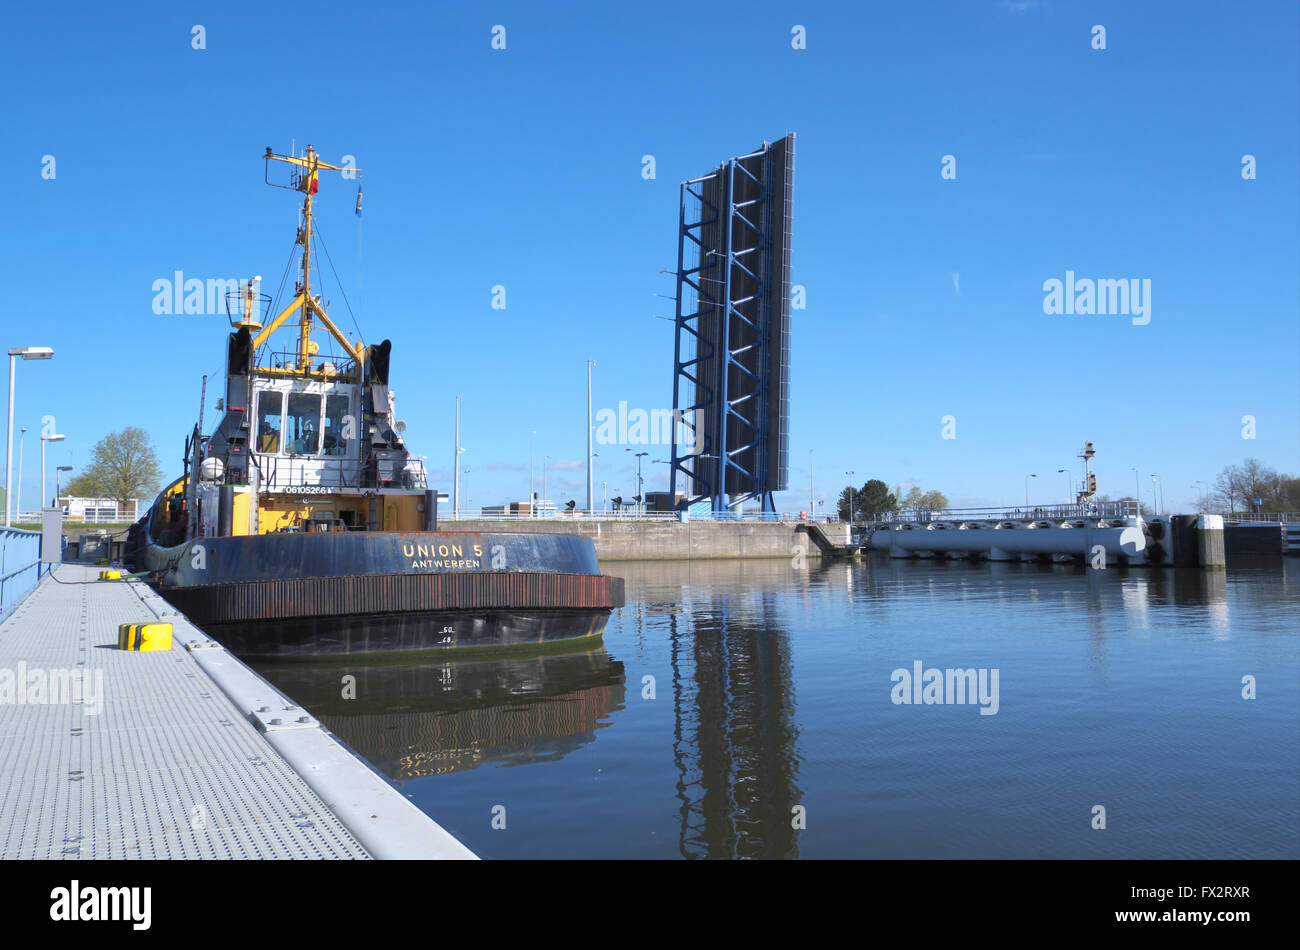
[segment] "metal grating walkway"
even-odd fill
[[[368,858],[367,851],[258,730],[236,708],[181,643],[199,631],[177,616],[172,651],[137,653],[116,650],[118,624],[156,620],[131,583],[96,581],[99,569],[66,563],[57,567],[58,582],[48,577],[0,627],[0,858]],[[92,691],[74,702],[50,703],[54,691],[35,692],[36,684],[54,671],[89,671],[92,688],[102,670],[102,694]]]

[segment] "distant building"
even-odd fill
[[[674,498],[669,492],[654,491],[645,493],[645,505],[647,511],[656,512],[671,512],[684,505],[685,501],[685,496],[683,492],[677,492]]]
[[[101,498],[86,498],[75,496],[63,496],[58,499],[66,519],[92,523],[133,522],[139,519],[139,499],[128,499],[125,507],[120,508],[117,499]]]

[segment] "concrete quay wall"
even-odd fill
[[[598,559],[603,563],[607,561],[757,558],[790,558],[800,546],[808,557],[823,557],[824,543],[818,536],[828,537],[833,544],[848,544],[848,526],[841,524],[818,524],[810,531],[802,522],[620,521],[588,521],[557,518],[531,521],[448,521],[439,523],[439,530],[579,534],[593,539]]]

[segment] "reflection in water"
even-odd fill
[[[649,603],[647,609],[666,608],[674,711],[673,750],[679,806],[679,852],[687,858],[794,858],[798,854],[794,807],[802,804],[796,782],[798,759],[790,642],[781,606],[789,602],[791,574],[785,562],[749,564],[741,572],[735,563],[697,562],[690,567],[690,593],[684,601],[679,567],[637,566],[638,580],[648,586],[647,596],[655,597],[656,575],[662,572],[669,603]],[[810,576],[801,572],[794,579],[806,589]],[[815,577],[825,569],[814,567],[811,573]]]
[[[352,664],[262,664],[257,672],[313,713],[330,730],[389,777],[399,781],[493,765],[501,767],[555,760],[595,739],[595,730],[608,726],[611,713],[624,707],[624,667],[603,649],[578,653],[440,662],[419,661],[372,666]]]

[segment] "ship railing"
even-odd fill
[[[423,461],[419,459],[407,459],[393,482],[382,486],[367,482],[365,464],[358,459],[326,456],[272,456],[253,453],[250,457],[259,471],[259,488],[265,492],[304,486],[362,489],[391,487],[412,490],[426,490],[427,476]]]
[[[1082,518],[1125,519],[1138,517],[1138,503],[1131,501],[1080,503],[1049,505],[1007,506],[976,508],[909,509],[877,513],[857,519],[857,523],[873,524],[896,523],[927,523],[973,521],[1011,521],[1066,520]]]
[[[356,360],[351,357],[318,354],[312,357],[312,371],[318,373],[325,369],[326,364],[330,365],[329,375],[343,377],[354,376],[356,372]],[[296,372],[300,355],[297,350],[269,351],[262,358],[266,360],[266,368]]]

